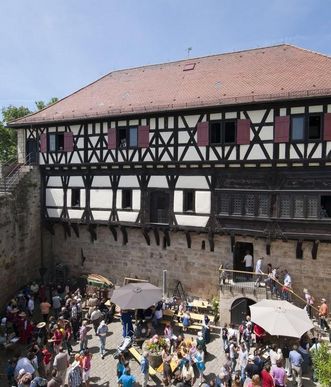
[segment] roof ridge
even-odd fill
[[[325,57],[329,59],[331,59],[331,55],[328,55],[320,52],[305,48],[301,47],[291,44],[286,44],[286,45],[297,49],[303,51],[311,53],[316,55]]]

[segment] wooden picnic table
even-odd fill
[[[170,309],[166,309],[164,310],[163,311],[163,316],[166,316],[171,318],[172,319],[175,313],[176,312]]]
[[[189,312],[191,320],[196,321],[197,321],[202,324],[202,322],[204,318],[204,314],[200,314],[192,312]],[[214,320],[214,316],[210,315],[208,315],[209,318],[212,323]],[[178,317],[183,318],[181,317],[183,316],[178,314]]]
[[[189,305],[198,309],[202,309],[207,310],[205,309],[211,308],[212,305],[206,300],[193,300]]]

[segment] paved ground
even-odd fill
[[[117,361],[113,359],[113,354],[121,341],[121,322],[116,318],[109,326],[110,332],[106,343],[107,353],[104,359],[101,359],[98,346],[99,342],[98,337],[95,336],[93,328],[90,332],[88,347],[93,355],[91,373],[90,386],[117,387],[116,367]],[[224,361],[224,353],[221,347],[221,341],[218,334],[211,334],[211,342],[208,346],[208,355],[206,363],[206,372],[205,370],[206,379],[209,380],[219,373],[220,368]],[[137,387],[141,385],[142,378],[138,363],[133,358],[130,362],[131,373],[137,377]],[[2,349],[0,353],[1,370],[4,370],[6,360],[16,353],[12,350],[6,351]],[[149,386],[159,386],[163,385],[161,375],[157,374],[158,375],[149,381]],[[306,378],[304,378],[304,386],[307,387],[315,386],[316,385]],[[79,349],[79,343],[76,343],[73,347],[75,354]],[[5,379],[0,379],[0,387],[7,385]],[[194,386],[199,386],[198,380]],[[295,385],[289,382],[290,387]],[[71,361],[73,361],[73,355]]]

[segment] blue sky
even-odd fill
[[[174,0],[0,0],[0,21],[0,106],[23,105],[34,109],[34,100],[48,100],[52,97],[63,97],[113,70],[182,59],[187,57],[187,48],[192,46],[191,57],[200,56],[283,43],[289,43],[331,55],[331,1],[325,0]]]

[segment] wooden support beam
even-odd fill
[[[128,243],[128,236],[126,227],[122,226],[121,225],[120,230],[121,230],[123,239],[122,240],[122,244],[125,245]]]
[[[79,236],[79,225],[76,223],[71,223],[71,226],[77,238],[79,238],[80,234]]]
[[[85,255],[84,257],[83,249],[81,247],[81,265],[83,268],[84,264],[84,263],[86,259]]]
[[[148,233],[148,230],[145,228],[143,228],[142,231],[143,235],[148,246],[150,246],[150,237]]]
[[[165,229],[163,230],[167,246],[169,247],[170,245],[170,237],[169,230],[167,229]]]
[[[266,255],[269,255],[270,257],[271,251],[271,240],[268,238],[266,241]]]
[[[315,240],[313,243],[312,249],[311,251],[312,259],[315,259],[313,260],[317,259],[317,257],[318,247],[320,242],[319,240]]]
[[[54,236],[55,235],[54,224],[48,221],[45,221],[44,224],[44,228],[45,226],[46,230],[50,232],[50,234]]]
[[[159,232],[157,228],[153,228],[154,235],[156,243],[159,247],[160,244],[160,237]]]
[[[90,233],[92,244],[96,239],[97,241],[97,231],[96,233],[97,225],[95,224],[89,224],[88,229],[88,230]]]
[[[235,244],[235,237],[232,233],[230,237],[231,245],[231,252],[235,251],[234,250]]]
[[[117,241],[117,231],[115,226],[111,225],[109,227],[114,239],[114,241]]]
[[[208,239],[210,247],[210,251],[213,252],[214,250],[214,234],[213,232],[209,232],[208,235]]]
[[[297,259],[301,259],[303,258],[303,254],[302,245],[303,241],[302,240],[298,240],[300,241],[297,241],[296,250],[296,257]]]
[[[185,234],[187,243],[187,247],[190,248],[191,248],[191,237],[190,232],[186,231]]]
[[[71,231],[70,226],[67,222],[63,222],[62,225],[63,226],[65,239],[67,239],[67,236],[71,237]]]

